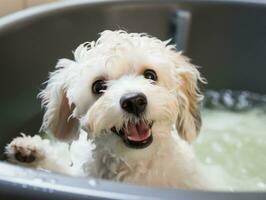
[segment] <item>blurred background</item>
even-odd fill
[[[34,6],[37,5],[52,2],[57,1],[59,0],[0,0],[0,17],[11,13],[17,11],[24,9],[28,7]]]

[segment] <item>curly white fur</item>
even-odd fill
[[[9,161],[14,163],[32,167],[38,169],[47,170],[70,175],[79,176],[88,176],[89,168],[93,162],[92,151],[95,147],[91,140],[87,140],[87,133],[81,130],[81,132],[78,139],[74,141],[70,144],[64,142],[56,141],[52,141],[48,139],[43,139],[38,135],[32,136],[27,136],[23,134],[19,137],[13,139],[11,143],[6,146],[6,153],[8,157]],[[35,160],[29,163],[17,160],[16,155],[18,152],[24,156],[28,156],[33,155]]]
[[[114,180],[147,185],[183,188],[206,189],[211,187],[210,181],[201,169],[189,143],[197,136],[200,126],[200,117],[198,105],[202,97],[199,92],[196,81],[204,81],[201,77],[195,66],[190,63],[188,59],[175,50],[174,45],[169,45],[169,41],[163,41],[145,34],[129,33],[122,31],[104,31],[98,40],[81,44],[74,52],[75,60],[61,59],[56,66],[56,71],[51,73],[45,89],[40,94],[46,110],[43,121],[42,129],[60,139],[73,140],[80,134],[79,139],[73,141],[71,145],[60,142],[53,143],[47,140],[43,140],[38,136],[31,137],[25,136],[14,139],[6,148],[7,154],[11,161],[19,162],[14,156],[19,152],[20,156],[25,155],[23,151],[30,145],[34,146],[36,152],[42,152],[40,158],[35,152],[36,160],[31,163],[23,163],[31,166],[74,175],[87,175]],[[135,122],[143,119],[147,122],[153,122],[152,130],[153,140],[152,144],[142,149],[134,149],[127,147],[121,139],[109,129],[113,127],[120,129],[128,122]],[[130,92],[142,92],[147,98],[147,107],[144,114],[139,118],[123,111],[119,103],[120,98],[125,94]],[[91,88],[94,80],[102,79],[106,81],[107,88],[102,95],[96,95],[92,93]],[[143,73],[147,69],[153,69],[157,74],[158,78],[156,82],[144,78]],[[81,128],[87,131],[90,139],[86,140],[86,135]],[[66,155],[62,160],[62,151]]]

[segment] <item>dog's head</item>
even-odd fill
[[[192,64],[167,41],[164,42],[145,34],[129,33],[122,31],[104,31],[96,42],[90,42],[80,45],[74,52],[75,61],[63,59],[58,62],[55,72],[51,73],[47,86],[40,95],[46,108],[42,128],[51,133],[59,139],[69,139],[79,132],[81,126],[87,130],[92,137],[96,137],[104,133],[112,134],[116,137],[120,136],[128,146],[141,148],[149,145],[152,141],[152,127],[154,123],[165,122],[171,126],[174,122],[181,137],[190,142],[196,137],[199,131],[201,122],[198,105],[201,98],[197,85],[198,80],[202,80],[198,71]]]

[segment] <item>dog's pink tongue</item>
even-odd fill
[[[150,136],[151,133],[149,125],[143,121],[140,122],[136,124],[132,123],[128,123],[128,125],[124,130],[126,135],[129,140],[134,141],[142,141],[146,139]]]

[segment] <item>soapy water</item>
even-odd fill
[[[197,140],[193,145],[197,156],[205,169],[208,173],[216,182],[220,182],[219,190],[234,191],[266,191],[266,95],[260,95],[248,92],[233,92],[228,90],[220,92],[210,91],[206,92],[204,103],[204,108],[202,111],[202,118],[203,122],[201,132]]]

